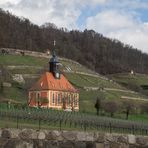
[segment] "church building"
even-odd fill
[[[60,71],[59,68],[59,64],[60,64],[57,57],[55,53],[55,51],[53,48],[52,55],[52,56],[49,62],[49,71],[45,72],[34,85],[30,88],[29,93],[29,98],[28,103],[30,107],[43,107],[57,109],[69,110],[74,111],[78,111],[79,109],[79,95],[78,91],[66,78]]]

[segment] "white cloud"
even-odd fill
[[[30,19],[33,22],[40,25],[46,22],[49,22],[54,23],[59,27],[65,27],[69,29],[73,29],[78,28],[77,23],[76,25],[77,20],[81,13],[81,9],[89,5],[91,7],[96,5],[97,4],[102,4],[106,2],[108,0],[6,0],[5,2],[1,0],[0,1],[0,8],[1,6],[5,9],[8,10],[17,15],[26,17]]]
[[[148,23],[144,23],[139,20],[135,15],[135,13],[131,13],[125,12],[118,10],[110,10],[108,11],[104,11],[99,13],[95,16],[89,17],[87,20],[87,25],[86,25],[88,29],[93,29],[100,33],[104,34],[106,36],[120,40],[125,43],[142,50],[148,53]]]
[[[20,0],[0,0],[0,4],[4,4],[9,3],[17,4]]]

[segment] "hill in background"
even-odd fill
[[[94,105],[98,96],[104,97],[108,100],[113,100],[119,103],[124,99],[123,96],[128,98],[125,99],[135,100],[137,102],[143,101],[147,101],[148,97],[140,92],[139,93],[127,89],[121,85],[120,85],[114,81],[95,72],[89,69],[75,61],[64,58],[59,58],[61,63],[62,63],[61,70],[63,73],[74,86],[78,89],[79,89],[80,95],[80,111],[83,112],[96,113]],[[42,73],[48,70],[48,65],[49,57],[35,57],[27,55],[21,56],[23,55],[7,54],[5,55],[0,55],[0,62],[3,79],[1,81],[5,83],[6,84],[11,84],[11,86],[7,85],[4,87],[0,94],[1,100],[6,100],[15,101],[18,103],[22,104],[27,103],[28,97],[28,90],[32,85],[38,79]],[[21,83],[20,83],[14,79],[15,77],[22,78]],[[141,83],[141,85],[146,83]],[[144,78],[147,79],[147,77]],[[140,81],[140,76],[139,79]]]
[[[126,45],[121,42],[117,40],[107,38],[100,34],[92,30],[87,30],[81,31],[75,30],[69,31],[64,28],[58,29],[54,24],[48,23],[41,26],[36,25],[31,23],[28,19],[23,18],[19,18],[11,14],[0,9],[0,47],[12,48],[25,50],[38,51],[42,52],[48,49],[52,49],[53,40],[57,40],[57,51],[59,56],[65,57],[69,59],[72,59],[78,62],[92,70],[102,74],[109,74],[123,72],[128,72],[133,70],[139,73],[148,73],[148,55],[143,53],[140,51],[128,45]]]

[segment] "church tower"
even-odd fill
[[[52,51],[52,56],[49,62],[49,72],[51,72],[56,79],[60,79],[60,75],[59,64],[60,64],[56,55],[55,50],[55,44],[56,44],[54,40],[54,47]]]
[[[69,110],[74,111],[72,110],[78,111],[79,109],[79,93],[77,89],[70,83],[62,73],[60,73],[60,68],[59,70],[60,63],[56,55],[55,50],[55,40],[54,42],[54,47],[52,51],[52,55],[49,61],[49,70],[42,74],[40,78],[35,82],[29,90],[28,101],[28,105],[32,107],[44,107],[57,109],[62,110]]]

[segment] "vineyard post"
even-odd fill
[[[146,128],[146,136],[148,134],[148,130]]]
[[[60,132],[61,130],[62,120],[60,118]]]
[[[112,126],[110,121],[109,126],[109,130],[111,134],[112,132]]]
[[[135,134],[135,129],[133,124],[132,127],[132,134]]]
[[[18,130],[19,119],[17,114],[16,118],[17,124],[17,128]]]
[[[83,122],[84,126],[84,131],[86,131],[86,122]]]
[[[40,116],[38,120],[39,120],[38,124],[39,122],[39,127],[38,127],[40,131],[41,125],[41,123]]]

